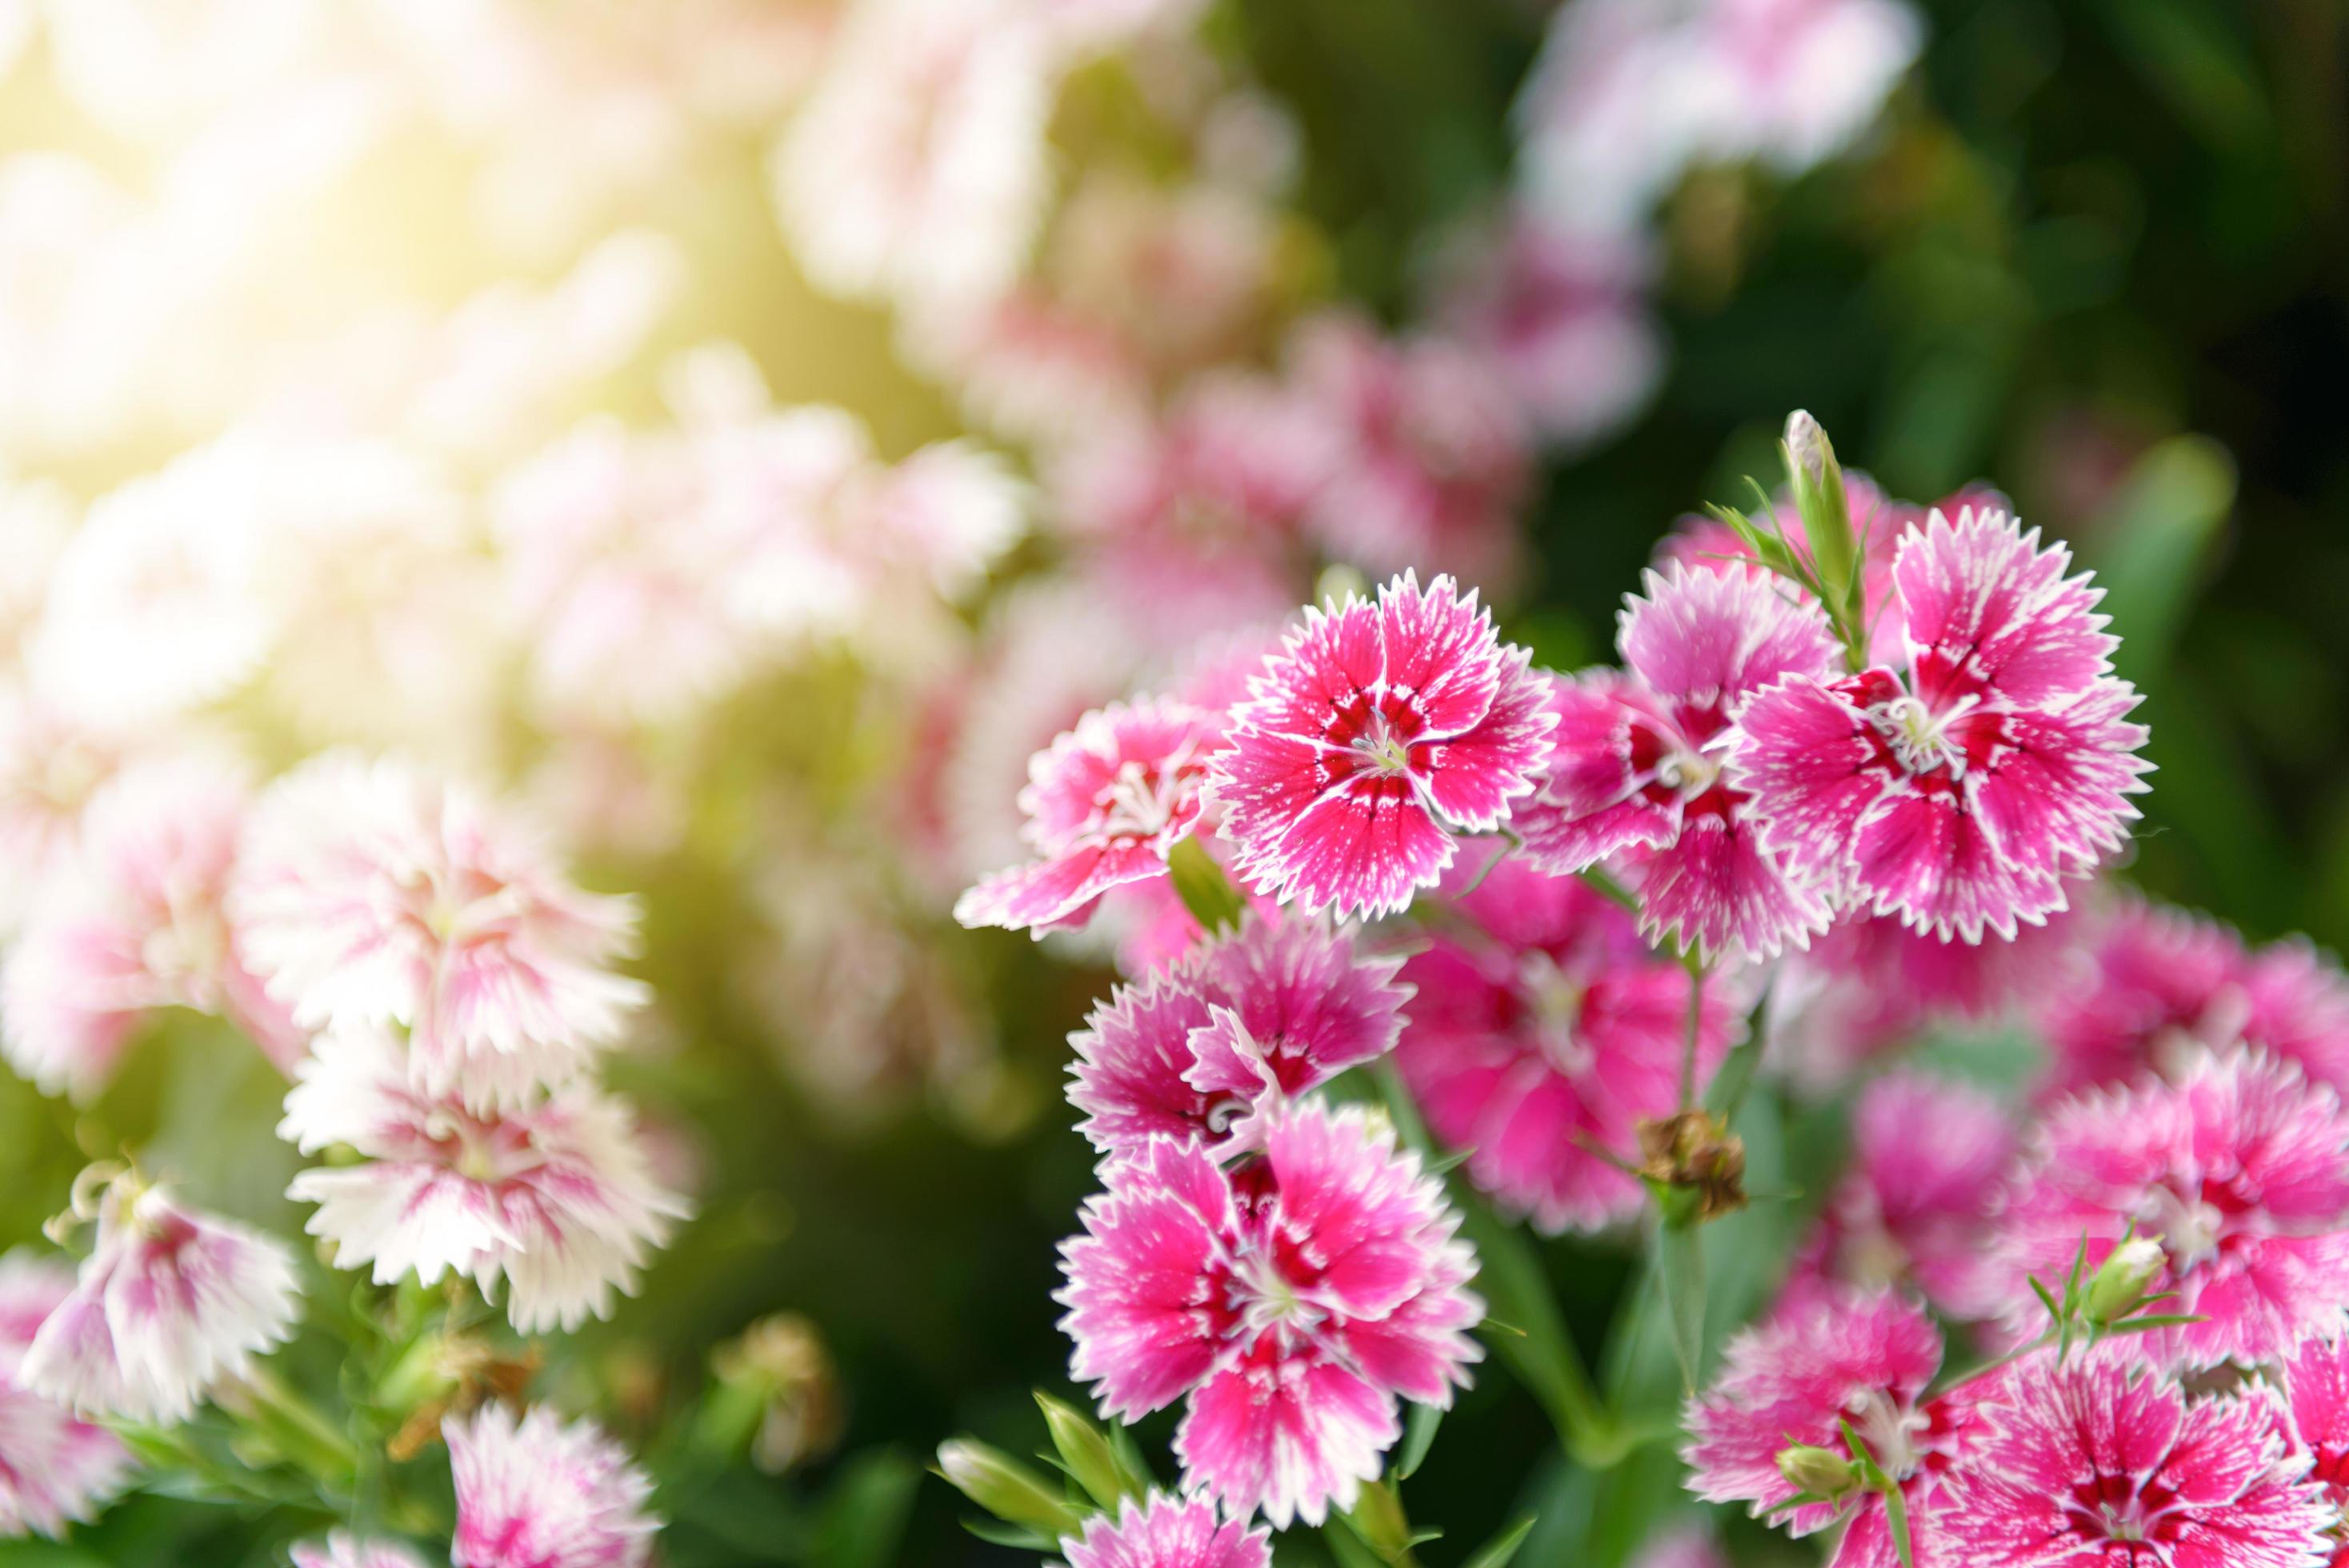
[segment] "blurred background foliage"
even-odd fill
[[[1985,477],[2100,572],[2159,764],[2129,877],[2263,937],[2300,929],[2339,949],[2349,931],[2349,420],[2332,382],[2349,353],[2349,14],[2334,0],[1926,0],[1928,49],[1867,148],[1790,185],[1741,171],[1698,174],[1671,199],[1660,305],[1673,347],[1661,395],[1621,437],[1547,473],[1527,520],[1540,567],[1509,628],[1559,666],[1609,656],[1614,609],[1672,519],[1775,469],[1774,442],[1789,407],[1817,414],[1847,462],[1920,500]],[[817,1106],[771,1067],[774,1018],[744,992],[739,827],[763,768],[795,768],[846,803],[885,771],[861,727],[851,672],[819,668],[739,699],[683,856],[586,868],[595,885],[639,889],[652,936],[645,965],[679,1047],[616,1060],[612,1081],[698,1133],[703,1210],[613,1323],[593,1326],[553,1376],[594,1384],[630,1443],[663,1453],[720,1343],[779,1308],[807,1315],[837,1364],[846,1422],[833,1456],[780,1480],[681,1461],[664,1468],[667,1562],[856,1564],[1032,1562],[965,1535],[959,1498],[919,1473],[939,1438],[968,1430],[1020,1453],[1042,1441],[1030,1388],[1065,1387],[1053,1251],[1092,1181],[1088,1152],[1055,1113],[1067,1035],[1108,980],[988,933],[953,946],[989,998],[1004,1056],[959,1107],[917,1102],[867,1124]],[[1546,19],[1531,0],[1222,0],[1213,34],[1297,112],[1306,135],[1304,209],[1323,232],[1331,288],[1399,319],[1415,299],[1426,236],[1491,198],[1508,175],[1510,108]],[[0,1234],[30,1235],[84,1159],[127,1140],[187,1150],[198,1198],[295,1230],[269,1069],[202,1022],[180,1021],[86,1118],[0,1080]],[[678,346],[722,327],[754,351],[781,401],[822,397],[864,413],[892,454],[955,428],[943,398],[895,366],[882,316],[823,301],[794,278],[745,144],[737,177],[698,181],[636,215],[681,239],[705,267],[705,289],[661,329]],[[1414,1519],[1469,1542],[1538,1509],[1523,1563],[1617,1564],[1681,1500],[1666,1449],[1603,1476],[1568,1465],[1536,1400],[1494,1366],[1463,1400],[1408,1492]],[[1753,1307],[1838,1143],[1833,1110],[1793,1109],[1757,1090],[1742,1119],[1756,1192],[1791,1194],[1706,1231],[1715,1335]],[[258,1527],[233,1511],[143,1497],[66,1544],[0,1544],[5,1568],[275,1562],[299,1518]],[[1571,1330],[1615,1382],[1668,1403],[1677,1384],[1651,1292],[1628,1246],[1568,1241],[1542,1249]],[[606,389],[621,408],[652,405],[648,380]],[[1748,1562],[1807,1550],[1739,1536]],[[1064,104],[1068,135],[1114,94]],[[421,252],[381,260],[429,278],[436,263]],[[1995,1071],[1995,1046],[1951,1047]]]

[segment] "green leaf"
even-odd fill
[[[1029,1527],[1010,1524],[991,1519],[966,1519],[961,1521],[962,1526],[969,1534],[990,1543],[1020,1550],[1051,1552],[1058,1549],[1058,1540]]]
[[[1339,1568],[1387,1568],[1381,1559],[1363,1540],[1343,1515],[1334,1513],[1320,1533]]]
[[[885,1568],[896,1560],[899,1543],[922,1472],[908,1457],[893,1449],[873,1449],[849,1460],[832,1487],[816,1528],[812,1560],[833,1568]]]
[[[1403,1444],[1394,1464],[1393,1474],[1397,1480],[1408,1480],[1421,1468],[1432,1445],[1444,1413],[1441,1407],[1413,1403],[1410,1408]]]
[[[1699,1228],[1660,1225],[1656,1232],[1656,1264],[1684,1389],[1692,1393],[1698,1384],[1704,1357],[1705,1275]]]
[[[1528,1515],[1490,1541],[1463,1564],[1463,1568],[1506,1568],[1537,1522],[1537,1516]]]
[[[2106,592],[2099,609],[2112,618],[2111,630],[2122,639],[2114,661],[2121,673],[2146,687],[2158,681],[2168,665],[2178,634],[2220,531],[2231,511],[2237,490],[2236,469],[2228,451],[2205,437],[2181,436],[2161,442],[2138,459],[2097,524],[2096,535],[2106,542],[2096,562],[2096,584]]]
[[[1909,1522],[1904,1497],[1897,1484],[1884,1490],[1889,1526],[1902,1568],[1915,1568],[1915,1563]]]
[[[1219,864],[1209,854],[1195,835],[1176,842],[1169,856],[1169,870],[1174,887],[1188,913],[1210,934],[1236,929],[1246,909],[1245,899]]]

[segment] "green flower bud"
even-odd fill
[[[1862,1484],[1857,1468],[1839,1454],[1822,1447],[1796,1444],[1782,1449],[1776,1456],[1776,1465],[1786,1480],[1806,1494],[1827,1500],[1838,1499],[1859,1489]]]
[[[2085,1291],[2082,1312],[2087,1322],[2098,1327],[2109,1327],[2128,1315],[2137,1305],[2165,1266],[2166,1255],[2159,1243],[2152,1237],[2134,1236],[2116,1246],[2096,1270]]]
[[[1061,1490],[1047,1482],[1040,1475],[996,1449],[972,1439],[954,1439],[941,1444],[937,1453],[938,1473],[977,1504],[1005,1522],[1028,1526],[1056,1540],[1076,1533],[1081,1524],[1081,1515],[1067,1502]]]
[[[1143,1499],[1149,1490],[1146,1480],[1131,1473],[1102,1430],[1076,1409],[1040,1391],[1034,1395],[1043,1413],[1055,1449],[1072,1478],[1105,1510],[1114,1510],[1122,1497]]]

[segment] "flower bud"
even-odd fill
[[[1145,1498],[1149,1489],[1146,1482],[1133,1475],[1102,1431],[1077,1410],[1039,1390],[1034,1396],[1043,1413],[1055,1449],[1072,1478],[1105,1510],[1115,1510],[1121,1497]]]
[[[2088,1322],[2097,1327],[2108,1327],[2127,1315],[2146,1294],[2166,1264],[2166,1255],[2159,1243],[2152,1237],[2134,1236],[2117,1245],[2098,1267],[2086,1287],[2082,1312]]]
[[[980,1507],[1005,1522],[1028,1526],[1056,1540],[1077,1532],[1082,1519],[1060,1492],[1036,1472],[992,1447],[970,1439],[954,1439],[939,1445],[937,1473]]]
[[[1850,1461],[1832,1450],[1816,1446],[1795,1444],[1778,1451],[1775,1464],[1785,1480],[1803,1492],[1817,1498],[1835,1500],[1860,1488],[1859,1471]]]
[[[1809,545],[1813,564],[1829,595],[1828,610],[1832,615],[1846,614],[1854,607],[1841,599],[1855,584],[1855,543],[1843,478],[1833,447],[1821,425],[1806,411],[1796,410],[1788,417],[1783,439],[1790,490]]]

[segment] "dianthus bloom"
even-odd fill
[[[1210,944],[1163,974],[1119,990],[1071,1040],[1078,1055],[1069,1098],[1087,1117],[1078,1129],[1099,1149],[1112,1152],[1138,1146],[1154,1135],[1194,1136],[1226,1154],[1251,1145],[1262,1128],[1255,1117],[1393,1048],[1412,988],[1394,982],[1400,961],[1357,958],[1350,941],[1303,921],[1277,924],[1252,918],[1238,933]]]
[[[1536,865],[1572,873],[1613,858],[1639,885],[1642,927],[1653,940],[1765,957],[1826,926],[1828,909],[1817,892],[1759,841],[1747,797],[1724,772],[1738,735],[1733,721],[1749,695],[1783,676],[1824,677],[1834,665],[1836,644],[1822,612],[1758,570],[1696,571],[1675,566],[1670,574],[1648,573],[1645,597],[1628,595],[1618,638],[1626,671],[1597,670],[1557,682],[1551,702],[1558,717],[1550,767],[1534,800],[1517,809],[1515,825]]]
[[[1075,1343],[1071,1377],[1096,1385],[1104,1414],[1130,1421],[1183,1398],[1188,1405],[1174,1439],[1187,1486],[1211,1493],[1234,1518],[1261,1510],[1277,1527],[1350,1507],[1401,1432],[1397,1397],[1444,1407],[1479,1351],[1466,1333],[1482,1316],[1482,1303],[1464,1287],[1475,1266],[1436,1181],[1356,1109],[1333,1113],[1309,1103],[1273,1120],[1260,1159],[1227,1170],[1197,1144],[1157,1137],[1108,1169],[1108,1189],[1081,1211],[1086,1233],[1063,1243],[1065,1327]]]
[[[360,1538],[347,1532],[336,1531],[320,1542],[307,1542],[295,1544],[289,1551],[295,1568],[425,1568],[424,1561],[408,1547],[394,1542]]]
[[[1030,762],[1030,781],[1018,801],[1027,819],[1024,832],[1039,859],[987,878],[963,894],[954,911],[962,925],[1031,929],[1039,934],[1056,925],[1082,923],[1097,898],[1113,887],[1164,875],[1174,847],[1192,835],[1200,822],[1208,758],[1215,739],[1215,716],[1174,700],[1114,705],[1087,714]]]
[[[2289,1456],[2272,1406],[2265,1398],[2224,1396],[2190,1400],[2176,1382],[2103,1358],[2056,1367],[2044,1357],[2014,1368],[1969,1441],[1966,1456],[1945,1492],[1946,1504],[1920,1528],[1938,1538],[1940,1560],[1991,1568],[2312,1568],[2327,1561],[2333,1543],[2325,1532],[2337,1515],[2304,1475],[2305,1461]]]
[[[1399,913],[1419,888],[1433,886],[1454,856],[1454,830],[1490,831],[1508,817],[1512,802],[1530,792],[1549,748],[1546,683],[1530,672],[1527,651],[1501,643],[1473,592],[1462,600],[1451,577],[1438,577],[1423,591],[1408,572],[1380,589],[1375,604],[1352,596],[1326,612],[1314,608],[1251,685],[1252,700],[1237,709],[1232,744],[1215,758],[1215,794],[1229,807],[1226,833],[1238,847],[1238,871],[1261,892],[1345,915]]]
[[[648,1560],[659,1522],[647,1511],[651,1483],[623,1449],[590,1420],[564,1424],[548,1408],[534,1406],[518,1420],[504,1406],[491,1404],[469,1418],[447,1420],[442,1430],[450,1455],[458,1519],[450,1557],[454,1568],[641,1568]]]
[[[98,1201],[96,1241],[72,1290],[36,1333],[18,1372],[26,1387],[79,1410],[164,1424],[184,1420],[221,1381],[243,1375],[254,1357],[288,1338],[300,1304],[293,1256],[280,1242],[239,1224],[181,1206],[167,1190],[129,1175],[116,1178]]]
[[[1450,1147],[1471,1150],[1465,1170],[1477,1187],[1547,1232],[1593,1229],[1634,1216],[1647,1200],[1643,1186],[1616,1162],[1639,1160],[1638,1124],[1676,1110],[1692,985],[1683,966],[1650,950],[1629,914],[1576,878],[1548,876],[1520,862],[1507,861],[1457,903],[1464,929],[1438,931],[1402,970],[1417,993],[1396,1062],[1435,1135]],[[1695,1081],[1701,1090],[1728,1049],[1736,1021],[1718,982],[1706,982],[1700,1016]]]
[[[522,1331],[575,1330],[588,1315],[609,1316],[615,1290],[630,1291],[649,1251],[663,1243],[686,1205],[655,1181],[625,1105],[578,1081],[535,1103],[476,1113],[454,1095],[434,1097],[414,1088],[399,1042],[384,1030],[362,1026],[322,1036],[288,1095],[279,1133],[308,1154],[341,1143],[365,1156],[364,1163],[315,1167],[295,1176],[288,1197],[320,1205],[306,1229],[334,1243],[337,1267],[372,1262],[378,1283],[390,1283],[411,1272],[429,1285],[450,1271],[471,1276],[488,1295],[504,1280],[511,1320]]]
[[[1262,1529],[1249,1530],[1244,1522],[1220,1522],[1214,1504],[1203,1500],[1182,1501],[1154,1492],[1143,1506],[1126,1499],[1113,1522],[1104,1516],[1088,1520],[1081,1537],[1069,1538],[1061,1546],[1070,1568],[1269,1568],[1271,1558],[1268,1537]]]
[[[2075,983],[2048,986],[2038,1017],[2053,1055],[2047,1088],[2052,1092],[2130,1080],[2149,1068],[2168,1074],[2181,1070],[2201,1053],[2240,1042],[2297,1062],[2310,1078],[2340,1091],[2349,1088],[2349,984],[2337,966],[2303,940],[2289,940],[2250,951],[2233,930],[2201,916],[2127,897],[2093,921],[2079,960],[2085,971]]]
[[[2119,1341],[2156,1357],[2198,1366],[2271,1360],[2308,1334],[2337,1324],[2349,1292],[2349,1119],[2331,1088],[2307,1082],[2294,1065],[2240,1051],[2224,1057],[2203,1056],[2174,1084],[2147,1077],[2126,1090],[2085,1092],[2049,1109],[2002,1222],[2013,1309],[2022,1322],[2039,1311],[2023,1289],[2026,1271],[2048,1283],[2063,1278],[2085,1234],[2087,1268],[2093,1271],[2129,1229],[2159,1241],[2166,1264],[2151,1289],[2178,1293],[2162,1311],[2199,1315],[2200,1321]]]
[[[2108,673],[2114,647],[2085,574],[2065,578],[2070,555],[1998,511],[1965,511],[1953,525],[1938,513],[1902,540],[1892,572],[1909,661],[1906,675],[1880,666],[1841,680],[1793,674],[1751,697],[1743,710],[1733,782],[1749,792],[1764,841],[1799,876],[1919,930],[1978,941],[1985,929],[2005,935],[2065,907],[2064,880],[2090,875],[2100,855],[2119,849],[2148,764],[2137,755],[2147,732],[2125,717],[2138,702],[2135,688]]]
[[[69,1522],[84,1521],[119,1488],[130,1467],[128,1455],[111,1432],[76,1418],[65,1406],[36,1394],[19,1382],[20,1362],[42,1323],[69,1296],[75,1283],[73,1270],[62,1261],[40,1259],[22,1251],[0,1255],[0,1540],[33,1532],[54,1538],[61,1535]]]
[[[2330,1563],[2335,1568],[2349,1561],[2349,1541],[2340,1540],[2340,1520],[2349,1506],[2349,1336],[2337,1326],[2326,1333],[2302,1341],[2281,1363],[2288,1429],[2295,1451],[2308,1459],[2309,1479],[2318,1485],[2335,1522],[2335,1542]]]
[[[609,966],[633,946],[635,913],[629,900],[583,893],[564,877],[534,833],[474,792],[399,761],[331,752],[280,779],[255,808],[230,905],[253,967],[304,1026],[398,1024],[407,1026],[412,1070],[419,1086],[434,1095],[455,1091],[474,1106],[521,1097],[534,1084],[566,1081],[595,1049],[616,1041],[647,989]]]
[[[1882,1494],[1868,1490],[1837,1501],[1789,1505],[1804,1490],[1782,1470],[1780,1455],[1793,1446],[1822,1449],[1839,1461],[1855,1458],[1843,1432],[1847,1422],[1882,1471],[1899,1485],[1915,1532],[1923,1532],[1975,1408],[1959,1393],[1923,1398],[1942,1359],[1941,1337],[1924,1310],[1894,1294],[1823,1295],[1731,1341],[1723,1376],[1686,1412],[1691,1489],[1709,1502],[1750,1502],[1754,1516],[1776,1515],[1791,1535],[1805,1536],[1848,1516],[1850,1522],[1832,1561],[1832,1568],[1894,1568],[1899,1563]]]

